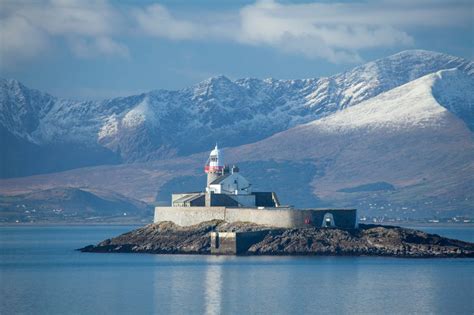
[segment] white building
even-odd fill
[[[305,227],[312,226],[326,228],[336,227],[350,229],[357,227],[357,209],[297,209],[287,206],[281,206],[276,193],[272,192],[253,192],[251,183],[239,173],[239,169],[235,166],[231,168],[224,165],[221,150],[216,146],[211,152],[205,167],[207,175],[207,182],[205,191],[172,193],[171,207],[156,207],[154,222],[169,221],[182,226],[188,226],[211,220],[223,220],[229,222],[248,222],[277,227]]]
[[[207,191],[211,191],[215,193],[224,194],[243,195],[247,195],[251,194],[251,185],[248,180],[239,173],[239,169],[234,165],[229,173],[220,176],[210,183]]]
[[[188,207],[197,206],[217,206],[240,207],[275,207],[279,206],[279,202],[275,193],[271,192],[253,192],[251,183],[247,179],[241,175],[237,166],[230,168],[223,163],[223,155],[217,144],[210,154],[204,169],[207,174],[207,183],[205,192],[184,193],[172,194],[172,206],[184,206]]]

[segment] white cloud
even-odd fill
[[[429,4],[424,2],[392,1],[349,3],[322,3],[282,4],[272,0],[262,0],[231,13],[215,12],[203,17],[201,11],[182,18],[177,18],[161,5],[154,5],[135,11],[134,16],[140,31],[146,35],[176,40],[224,40],[237,42],[244,45],[254,45],[269,46],[282,51],[299,54],[309,57],[321,57],[332,62],[354,62],[360,60],[359,52],[364,49],[399,46],[405,47],[414,45],[415,40],[408,30],[420,26],[439,27],[454,26],[469,23],[471,17],[468,2],[461,2],[457,5],[440,1]]]
[[[285,51],[298,53],[311,57],[321,57],[333,62],[348,62],[361,60],[358,54],[358,50],[378,47],[405,46],[413,45],[414,39],[406,32],[397,28],[383,17],[392,14],[378,9],[373,9],[374,5],[362,4],[327,4],[323,3],[295,4],[284,5],[269,0],[267,1],[260,1],[241,10],[241,27],[239,38],[240,42],[258,45],[268,45]]]
[[[322,3],[284,4],[271,0],[263,0],[232,11],[222,11],[212,10],[195,12],[179,11],[172,12],[162,5],[154,4],[144,7],[134,4],[124,6],[118,2],[109,2],[102,0],[71,1],[67,0],[5,2],[0,16],[1,34],[1,63],[12,62],[17,59],[34,57],[46,50],[54,38],[64,38],[74,54],[79,57],[91,57],[103,55],[129,56],[129,49],[119,40],[126,36],[140,35],[179,41],[229,41],[244,45],[265,46],[289,53],[303,55],[309,58],[320,57],[332,62],[352,62],[360,60],[359,53],[365,49],[414,45],[415,41],[411,30],[421,27],[435,28],[464,26],[472,24],[472,4],[468,1],[417,1],[399,0],[371,1],[344,3]]]
[[[33,57],[39,53],[47,50],[49,43],[47,35],[42,31],[37,29],[26,19],[20,16],[10,16],[0,20],[0,64],[7,67],[6,63],[13,62],[19,58],[21,59]],[[11,64],[11,66],[15,66],[17,64]]]
[[[200,12],[184,18],[179,18],[175,16],[164,6],[158,4],[154,4],[142,9],[136,9],[132,11],[132,17],[136,22],[138,28],[138,32],[146,35],[176,40],[205,40],[209,39],[220,40],[235,40],[236,30],[239,25],[239,16],[237,11],[232,14],[221,12],[207,14],[206,12]]]
[[[128,47],[121,44],[108,37],[103,37],[100,36],[91,38],[77,37],[72,37],[68,38],[69,45],[72,51],[76,56],[84,58],[90,58],[95,57],[99,55],[117,55],[123,57],[129,57],[129,51]]]
[[[149,35],[176,40],[181,40],[192,39],[198,37],[198,26],[194,23],[183,20],[180,20],[172,16],[165,7],[155,4],[157,5],[151,5],[144,9],[138,9],[133,11],[133,14],[137,22],[140,29]]]
[[[28,58],[36,57],[49,48],[53,39],[62,38],[66,40],[74,54],[81,57],[87,57],[101,55],[107,55],[128,56],[128,48],[113,38],[119,36],[123,23],[123,16],[112,6],[105,1],[99,0],[70,1],[65,0],[52,0],[48,1],[25,1],[5,2],[2,7],[3,13],[0,18],[1,32],[1,55],[2,63],[16,63]]]
[[[109,35],[113,34],[120,23],[121,17],[114,7],[109,5],[106,1],[96,0],[73,1],[63,0],[51,0],[42,5],[40,1],[38,4],[28,2],[20,6],[19,13],[26,17],[39,27],[44,29],[49,33],[53,35],[74,35],[90,37]]]

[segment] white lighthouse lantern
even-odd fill
[[[224,169],[223,158],[221,150],[219,149],[217,143],[215,147],[213,150],[212,150],[205,166],[205,171],[208,175],[207,182],[207,186],[220,176],[222,175]]]

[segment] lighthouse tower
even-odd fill
[[[209,189],[209,185],[219,177],[223,174],[224,167],[222,153],[221,151],[216,144],[215,148],[211,151],[209,158],[207,161],[205,168],[205,172],[207,173],[207,189]]]

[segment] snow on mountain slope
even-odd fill
[[[352,107],[337,112],[329,116],[281,132],[261,141],[229,150],[232,152],[231,156],[235,154],[246,159],[262,159],[268,156],[286,159],[292,159],[294,152],[299,152],[301,158],[323,157],[328,154],[326,149],[322,147],[331,143],[335,137],[348,146],[352,140],[348,137],[356,136],[373,135],[379,137],[385,134],[403,137],[407,132],[424,133],[428,130],[439,131],[455,129],[464,136],[453,138],[469,143],[473,142],[473,137],[466,125],[461,119],[453,114],[450,110],[459,111],[472,107],[474,100],[474,78],[456,69],[449,69],[430,74],[384,93]],[[438,101],[435,95],[441,95],[448,99],[457,99],[456,105],[446,106]],[[299,139],[304,139],[309,145],[301,146]],[[443,92],[441,87],[448,87]],[[361,141],[370,140],[362,137]],[[398,149],[403,149],[403,142]],[[291,137],[291,141],[286,140]]]
[[[459,112],[472,111],[474,103],[474,78],[467,75],[456,69],[440,71],[391,90],[358,105],[336,113],[328,117],[318,120],[312,123],[335,132],[342,132],[357,128],[381,128],[390,130],[412,128],[425,128],[431,124],[441,124],[444,116],[448,110],[455,114]]]
[[[54,105],[57,99],[45,93],[27,88],[16,80],[0,80],[0,126],[14,135],[29,141],[35,141],[31,135],[38,127],[41,121]]]
[[[350,108],[338,112],[330,116],[284,131],[262,141],[230,150],[225,155],[232,156],[237,161],[264,161],[270,159],[292,161],[312,160],[324,175],[314,178],[311,184],[317,196],[340,206],[354,204],[354,194],[341,192],[342,191],[375,183],[388,183],[396,188],[395,192],[386,193],[384,204],[411,204],[420,202],[441,203],[434,208],[439,209],[440,205],[453,208],[474,199],[474,137],[464,121],[451,112],[473,107],[474,77],[455,69],[451,69],[431,74],[386,92]],[[440,102],[436,95],[441,95],[448,100],[456,99],[456,103],[450,102],[454,109]],[[364,198],[382,198],[380,193],[369,193],[358,195]],[[472,205],[462,210],[473,211]]]
[[[452,112],[472,107],[472,76],[460,70],[445,70],[425,76],[331,115],[287,130],[255,143],[225,149],[226,163],[238,163],[244,176],[252,179],[258,189],[279,192],[283,203],[312,207],[318,206],[357,207],[361,214],[413,217],[447,216],[445,210],[455,210],[457,214],[472,214],[474,193],[474,139],[465,122]],[[61,186],[101,188],[105,187],[131,197],[150,202],[156,201],[158,191],[167,197],[169,192],[201,189],[205,183],[202,165],[207,157],[206,153],[158,161],[78,169],[65,172],[13,179],[0,180],[1,191],[8,194]],[[447,100],[456,99],[451,108],[439,100],[439,95],[443,95]]]
[[[474,85],[472,81],[465,78],[457,71],[445,71],[441,73],[438,76],[447,77],[450,79],[442,80],[435,80],[432,89],[433,96],[436,100],[451,112],[464,121],[471,131],[474,131]]]
[[[95,148],[99,146],[120,155],[123,161],[139,161],[165,158],[176,154],[183,155],[207,150],[209,144],[225,138],[224,146],[236,146],[257,141],[292,127],[330,115],[344,108],[350,107],[379,94],[424,75],[448,68],[457,68],[468,76],[474,76],[474,63],[468,60],[434,52],[411,50],[371,62],[344,73],[326,78],[298,80],[252,79],[241,79],[234,81],[222,76],[211,78],[192,87],[176,91],[159,90],[139,95],[102,101],[84,102],[61,100],[37,91],[27,89],[16,81],[2,80],[0,84],[0,101],[1,107],[0,124],[6,132],[16,137],[41,146],[69,143]],[[466,112],[459,113],[472,122],[472,108]]]

